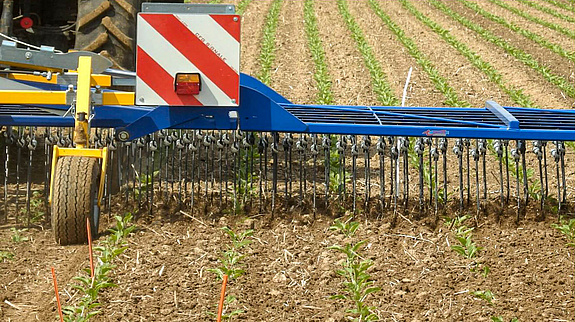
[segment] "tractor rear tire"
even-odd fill
[[[140,6],[141,0],[78,0],[78,12],[76,24],[76,28],[75,49],[96,52],[111,60],[115,68],[130,70],[134,70],[135,50],[135,43],[134,39],[136,27],[136,16]]]
[[[81,157],[74,157],[59,157],[54,175],[54,182],[51,206],[52,224],[55,236],[56,242],[62,245],[77,244],[86,243],[88,239],[86,218],[90,218],[90,222],[92,238],[96,238],[98,230],[99,220],[99,211],[97,200],[99,186],[100,166],[97,158]]]

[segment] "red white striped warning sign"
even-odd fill
[[[138,105],[206,106],[237,106],[239,102],[240,30],[240,17],[235,15],[179,14],[142,13],[138,16],[136,72],[137,76],[136,89],[136,100]],[[175,91],[175,78],[177,73],[200,73],[201,89],[199,95],[178,95]]]

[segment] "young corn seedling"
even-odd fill
[[[493,300],[495,300],[495,298],[492,292],[488,290],[484,291],[475,291],[470,293],[475,297],[486,301],[490,304],[492,304]]]
[[[263,33],[263,37],[261,45],[261,51],[259,59],[261,70],[257,78],[265,84],[269,85],[271,81],[272,71],[272,67],[275,59],[276,39],[275,35],[277,28],[280,10],[281,10],[282,0],[274,0],[267,14]]]
[[[366,301],[370,294],[380,291],[379,287],[374,286],[375,283],[368,271],[374,264],[370,259],[363,259],[360,253],[361,248],[368,242],[364,240],[355,243],[349,242],[342,246],[337,244],[327,248],[338,251],[347,256],[342,268],[337,270],[337,274],[344,278],[343,284],[344,288],[343,293],[331,296],[332,299],[337,299],[351,301],[354,307],[345,311],[350,314],[350,320],[359,322],[368,321],[378,321],[379,317],[374,313],[375,307],[368,305]],[[338,231],[344,234],[348,239],[353,237],[359,226],[358,222],[353,222],[349,219],[345,221],[337,220],[329,229]]]
[[[492,317],[491,318],[492,322],[505,322],[505,319],[503,317],[499,316],[494,316]],[[520,321],[516,318],[513,318],[509,321],[512,322],[517,322]]]
[[[0,251],[0,263],[1,263],[8,260],[12,260],[14,256],[14,254],[10,252],[6,251]]]
[[[21,229],[11,228],[12,233],[11,238],[12,242],[17,243],[18,243],[30,240],[29,239],[28,237],[22,235],[23,232],[27,231],[27,229]]]
[[[556,229],[562,233],[567,237],[569,241],[566,245],[570,247],[575,247],[575,219],[572,219],[567,222],[565,221],[560,224],[552,224],[552,227]]]
[[[457,235],[456,238],[460,245],[451,245],[452,250],[468,259],[472,259],[476,257],[477,253],[483,248],[477,246],[473,241],[470,234],[466,236],[461,236]]]
[[[64,317],[65,322],[85,322],[101,312],[96,309],[101,306],[97,299],[99,294],[102,289],[118,286],[111,281],[109,274],[116,266],[112,263],[114,259],[123,253],[127,248],[125,239],[131,234],[136,227],[131,223],[132,215],[128,213],[125,217],[115,216],[116,222],[116,226],[109,230],[111,234],[103,241],[100,246],[93,248],[97,252],[96,261],[97,263],[94,268],[94,278],[90,277],[90,267],[83,270],[89,275],[82,275],[72,278],[78,283],[72,286],[75,289],[81,294],[79,301],[75,306],[67,306],[63,308]]]
[[[229,281],[233,281],[245,274],[242,261],[245,257],[243,250],[253,241],[249,238],[253,236],[253,230],[251,229],[238,233],[227,227],[223,227],[222,229],[229,237],[231,241],[231,245],[223,252],[220,258],[220,266],[209,270],[217,276],[219,280],[223,280],[225,275],[227,275]],[[222,316],[222,321],[230,321],[233,317],[244,313],[244,311],[239,309],[232,310],[228,313],[230,306],[237,305],[237,298],[228,294],[225,299],[224,304],[224,308]],[[207,312],[208,315],[212,316],[216,316],[215,312]]]

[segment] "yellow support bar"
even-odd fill
[[[62,91],[16,91],[0,90],[0,104],[7,104],[24,105],[28,104],[33,105],[68,105],[66,99],[66,92]],[[102,105],[135,105],[135,92],[103,92]]]
[[[43,83],[52,84],[58,84],[58,77],[61,75],[54,74],[50,80],[46,79],[46,77],[38,75],[25,74],[19,73],[12,73],[7,75],[7,78],[22,81],[26,81]],[[112,77],[108,75],[96,74],[92,74],[90,83],[92,87],[93,86],[110,87],[112,83]]]

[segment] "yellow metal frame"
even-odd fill
[[[67,94],[63,91],[18,91],[0,90],[0,104],[15,104],[22,105],[26,104],[35,105],[67,105]],[[135,101],[135,92],[104,92],[102,95],[102,105],[134,105]]]
[[[58,84],[58,77],[61,75],[55,74],[51,76],[53,77],[49,80],[45,77],[40,75],[36,75],[17,73],[12,73],[7,75],[7,78],[22,81],[26,81],[42,83],[53,84]],[[91,86],[111,87],[112,82],[112,77],[108,75],[97,74],[93,74],[91,77]]]
[[[51,203],[52,199],[54,182],[54,176],[59,158],[65,156],[89,157],[102,159],[101,172],[97,202],[100,207],[103,194],[106,170],[107,168],[107,148],[99,149],[93,149],[89,148],[90,136],[90,130],[89,117],[91,113],[92,104],[91,99],[91,82],[92,78],[91,57],[86,56],[84,57],[79,57],[75,112],[75,120],[74,141],[76,144],[76,148],[59,148],[56,144],[54,147],[52,159],[49,202]],[[19,100],[17,104],[28,104]],[[0,91],[0,102],[3,92],[9,91]],[[45,101],[39,104],[48,104]]]

